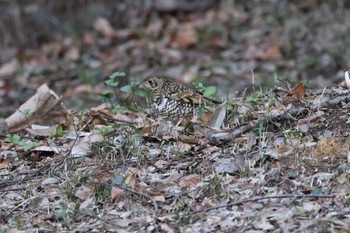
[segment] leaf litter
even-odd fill
[[[235,230],[244,229],[272,231],[286,227],[308,229],[317,227],[318,221],[312,218],[300,220],[307,214],[343,230],[347,224],[348,218],[326,220],[329,213],[338,211],[339,206],[346,205],[347,177],[346,173],[349,149],[349,142],[341,137],[348,133],[340,129],[347,125],[341,105],[346,105],[349,100],[340,98],[335,89],[323,96],[333,93],[321,107],[315,107],[314,102],[304,101],[302,96],[318,98],[319,92],[304,91],[301,82],[285,95],[276,94],[272,96],[261,94],[253,99],[241,98],[241,104],[253,105],[253,110],[234,114],[236,118],[214,116],[219,123],[213,128],[195,119],[191,122],[200,130],[188,131],[186,137],[182,136],[184,127],[175,127],[174,123],[165,119],[158,121],[145,114],[125,113],[112,113],[104,104],[81,115],[74,114],[72,120],[66,122],[66,134],[54,137],[40,135],[39,146],[25,153],[16,148],[19,153],[13,158],[3,158],[1,169],[2,180],[0,184],[2,196],[1,208],[8,213],[3,216],[9,226],[19,220],[28,227],[42,228],[47,223],[62,230],[80,227],[84,229],[114,229],[120,227],[127,231],[162,229],[187,232],[192,231]],[[25,125],[20,121],[10,127],[16,129],[26,127],[41,120],[28,118]],[[281,111],[281,102],[290,97],[295,98],[286,104],[294,106]],[[238,111],[234,106],[229,108],[219,108],[218,116],[223,111],[231,116],[230,111]],[[41,199],[35,213],[26,207]],[[331,115],[339,113],[337,118],[330,122],[322,116]],[[326,137],[323,132],[326,125],[330,132],[331,137]],[[101,131],[102,127],[107,127],[113,123],[112,131]],[[85,227],[80,221],[81,218],[89,220]],[[302,124],[308,124],[308,130],[299,129]],[[278,105],[275,100],[266,105],[271,98],[281,100]],[[50,207],[43,203],[43,199],[50,202]],[[237,129],[249,126],[237,134]],[[28,188],[32,190],[29,194],[24,193]],[[28,219],[36,218],[35,224]],[[126,130],[125,124],[129,124],[130,129]],[[149,127],[147,131],[137,130]],[[122,217],[123,212],[130,213]],[[31,137],[36,136],[31,130]],[[48,124],[49,129],[54,125]]]
[[[130,73],[145,74],[160,70],[155,64],[167,67],[165,73],[187,83],[193,82],[198,77],[210,77],[214,80],[233,74],[241,78],[255,70],[254,77],[263,76],[270,71],[290,66],[292,75],[296,67],[314,67],[320,62],[325,76],[330,69],[326,57],[320,61],[307,59],[308,50],[323,50],[311,46],[307,48],[287,47],[277,35],[281,34],[279,26],[274,30],[265,25],[261,31],[259,22],[266,22],[260,12],[251,23],[254,27],[238,39],[234,32],[225,36],[226,28],[212,29],[207,22],[242,25],[250,21],[245,9],[230,8],[218,10],[212,9],[201,15],[193,13],[191,21],[179,20],[171,15],[165,20],[156,19],[146,28],[143,40],[136,29],[115,29],[106,17],[97,17],[93,24],[93,30],[85,33],[82,45],[77,45],[70,35],[59,41],[48,43],[41,48],[41,53],[22,51],[1,65],[2,89],[6,94],[9,77],[14,75],[23,61],[25,65],[19,80],[34,89],[45,80],[52,80],[57,88],[40,87],[32,97],[40,101],[29,100],[13,116],[6,119],[7,126],[2,131],[18,135],[20,143],[1,137],[0,180],[0,196],[1,230],[19,232],[26,229],[60,231],[181,232],[202,232],[225,231],[229,232],[262,231],[279,232],[283,229],[291,232],[332,230],[347,231],[349,224],[348,192],[349,132],[349,107],[348,72],[344,83],[321,90],[308,89],[302,81],[293,86],[281,87],[275,84],[273,92],[256,91],[251,94],[234,94],[211,115],[188,120],[175,127],[173,122],[159,118],[145,109],[136,107],[131,111],[114,112],[106,105],[94,104],[83,112],[75,112],[64,106],[61,99],[53,90],[64,89],[62,96],[73,101],[72,96],[89,93],[104,93],[103,79],[94,84],[94,77],[104,77],[115,71],[116,67],[130,67]],[[132,89],[127,79],[121,79],[115,96],[125,100]],[[85,85],[75,85],[67,88],[66,81],[78,76]],[[299,57],[295,60],[279,60],[296,49]],[[220,57],[229,58],[237,51],[234,62],[219,61]],[[296,27],[292,18],[287,26],[292,34]],[[204,49],[200,56],[192,49],[197,46]],[[309,37],[306,33],[295,34],[295,39]],[[245,43],[229,46],[228,39]],[[324,37],[324,44],[334,43],[332,38]],[[224,49],[212,56],[210,49]],[[306,3],[304,8],[308,10],[313,3]],[[79,61],[85,69],[78,69]],[[52,63],[59,58],[64,62]],[[94,47],[93,53],[85,51]],[[190,67],[181,64],[190,62]],[[114,40],[119,43],[113,48]],[[315,35],[321,31],[314,29]],[[272,35],[265,37],[267,31]],[[146,47],[147,53],[141,53]],[[144,64],[145,60],[152,64]]]

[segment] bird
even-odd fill
[[[168,116],[172,117],[194,115],[199,107],[201,107],[204,109],[209,109],[220,103],[219,101],[210,99],[204,96],[200,93],[184,86],[174,82],[162,76],[156,75],[152,75],[145,78],[141,83],[150,93],[151,100],[153,109],[162,116]]]

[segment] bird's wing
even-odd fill
[[[200,94],[196,92],[190,91],[186,91],[184,92],[178,93],[174,95],[170,96],[170,100],[171,99],[185,103],[189,103],[193,105],[211,105],[216,102],[214,102]]]

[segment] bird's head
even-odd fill
[[[153,76],[149,76],[142,81],[141,84],[143,86],[151,92],[151,94],[153,93],[161,90],[163,86],[164,80],[164,78],[160,76],[159,76],[151,75]]]

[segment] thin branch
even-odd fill
[[[225,208],[243,204],[244,203],[250,202],[254,202],[267,199],[275,199],[294,198],[294,199],[301,198],[333,198],[336,196],[334,195],[330,195],[312,194],[288,194],[284,195],[264,196],[252,197],[254,198],[249,198],[234,202],[223,205],[216,206],[199,210],[191,212],[190,214],[194,214],[202,212],[207,212],[216,209]]]
[[[127,191],[140,196],[146,197],[146,198],[151,200],[154,207],[154,219],[156,220],[157,213],[158,211],[158,206],[155,200],[149,195],[145,193],[139,192],[135,190],[128,188],[124,186],[119,185],[115,185],[119,188]]]

